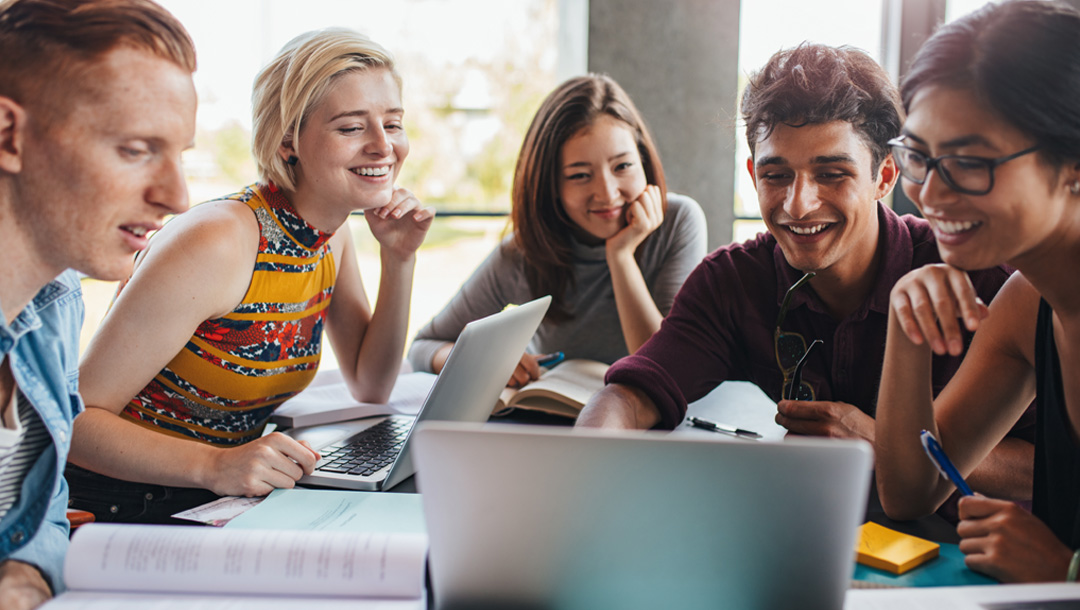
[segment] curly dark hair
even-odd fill
[[[746,126],[746,136],[752,155],[759,140],[767,138],[778,124],[799,126],[841,121],[849,122],[869,147],[872,155],[872,175],[876,178],[878,168],[889,153],[887,141],[899,135],[904,116],[898,92],[883,68],[864,52],[851,46],[834,47],[818,44],[804,43],[796,47],[778,52],[758,71],[750,75],[741,103],[741,113]]]

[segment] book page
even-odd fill
[[[68,587],[75,590],[325,596],[382,597],[420,597],[423,588],[427,536],[416,534],[384,534],[334,531],[236,530],[199,527],[117,524],[88,524],[75,532],[63,571]]]
[[[603,378],[609,366],[605,363],[589,360],[576,359],[563,362],[520,390],[510,402],[511,406],[522,403],[530,396],[541,396],[555,399],[580,409],[592,395],[602,389],[604,385]]]
[[[291,610],[315,608],[322,610],[427,610],[425,598],[411,599],[367,599],[322,597],[315,601],[310,598],[219,595],[186,595],[178,596],[174,594],[73,592],[69,590],[42,606],[42,610],[190,610],[195,607],[201,610]]]

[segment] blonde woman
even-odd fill
[[[141,257],[87,351],[80,370],[87,409],[76,421],[69,471],[72,505],[94,512],[99,520],[168,521],[170,514],[219,495],[260,495],[295,484],[319,459],[312,449],[281,434],[261,435],[273,408],[308,385],[318,366],[324,327],[353,395],[361,401],[385,402],[395,381],[405,340],[416,253],[434,216],[409,191],[394,184],[408,151],[400,79],[390,53],[366,37],[342,28],[307,33],[291,41],[255,79],[253,146],[261,180],[240,192],[200,206],[163,227]],[[346,220],[355,210],[364,210],[367,223],[380,248],[382,270],[377,305],[373,311],[359,273]],[[158,225],[131,227],[132,232],[153,231]],[[153,155],[152,142],[142,154]]]

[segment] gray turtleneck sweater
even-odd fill
[[[574,281],[566,293],[567,308],[575,317],[559,323],[544,319],[530,344],[529,351],[535,353],[564,352],[567,359],[584,358],[610,363],[628,354],[618,317],[610,274],[606,261],[604,244],[589,246],[575,241],[573,246],[574,262],[573,267]],[[540,296],[531,293],[523,272],[524,259],[512,242],[512,235],[490,254],[441,312],[420,330],[410,346],[407,358],[415,371],[431,371],[431,360],[441,344],[454,341],[467,323],[500,311],[508,304],[520,304]],[[706,227],[704,213],[692,198],[669,193],[667,210],[663,224],[642,242],[639,259],[643,277],[660,312],[667,315],[677,292],[686,278],[706,254]]]

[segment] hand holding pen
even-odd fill
[[[562,352],[554,352],[549,354],[537,354],[525,353],[521,358],[510,380],[508,381],[507,386],[517,388],[521,387],[530,382],[539,378],[543,371],[542,366],[551,367],[565,359],[565,354]]]
[[[554,352],[544,355],[537,355],[537,364],[549,368],[565,360],[565,354],[559,350],[558,352]]]

